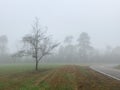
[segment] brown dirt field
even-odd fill
[[[41,82],[45,82],[49,84],[50,86],[50,88],[46,90],[120,90],[120,81],[118,81],[106,76],[94,71],[87,67],[83,67],[71,65],[67,65],[67,66],[62,67],[56,70],[52,75],[53,76],[48,76],[50,77],[45,79]],[[39,86],[41,83],[40,81]]]

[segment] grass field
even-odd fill
[[[0,65],[0,90],[120,90],[120,81],[115,80],[106,76],[100,74],[92,70],[88,67],[87,66],[69,65],[56,65],[58,64],[52,65],[40,65],[39,70],[40,71],[36,72],[34,70],[34,65],[30,64],[31,65],[25,64],[22,65],[20,64],[16,65]]]
[[[120,69],[120,65],[119,65],[114,68],[119,69]]]

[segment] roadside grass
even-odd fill
[[[81,75],[81,79],[79,76],[78,82],[79,86],[81,83],[81,88],[84,90],[88,90],[86,89],[93,90],[119,90],[120,88],[120,81],[115,80],[107,76],[101,74],[95,71],[94,71],[87,67],[81,67],[80,70],[80,72],[83,72],[79,74],[81,74],[80,77]],[[82,78],[84,82],[81,81]]]
[[[120,65],[119,65],[113,68],[120,69]]]

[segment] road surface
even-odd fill
[[[115,69],[111,67],[105,66],[90,66],[90,68],[98,72],[113,78],[117,80],[120,80],[120,70]]]

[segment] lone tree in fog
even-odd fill
[[[89,54],[92,49],[93,49],[90,45],[90,38],[88,34],[89,33],[83,32],[79,35],[81,36],[78,38],[78,42],[79,52],[82,59],[88,59]]]
[[[75,52],[76,49],[74,45],[73,46],[73,41],[74,37],[71,35],[66,37],[65,36],[64,43],[65,43],[64,50],[64,54],[63,52],[64,56],[64,58],[67,62],[67,60],[72,61],[76,60],[75,59],[76,51]]]
[[[66,43],[67,45],[71,45],[73,40],[73,36],[71,35],[66,37],[65,36],[64,43]]]
[[[23,46],[24,46],[22,50],[18,52],[23,55],[32,55],[33,58],[35,58],[36,65],[35,69],[37,72],[38,68],[38,64],[41,59],[45,56],[51,54],[51,51],[60,44],[56,43],[54,43],[52,42],[50,37],[46,35],[46,32],[42,31],[44,29],[40,26],[39,21],[39,19],[36,18],[34,23],[32,27],[33,31],[31,34],[26,35],[22,38]]]
[[[7,53],[7,48],[8,50],[7,46],[8,42],[8,39],[6,35],[2,35],[1,37],[0,35],[0,55],[3,55]]]

